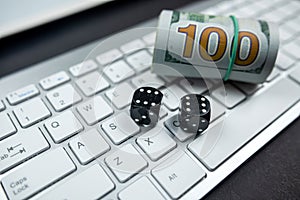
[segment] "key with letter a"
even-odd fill
[[[82,134],[71,140],[69,144],[72,150],[80,162],[80,163],[85,165],[94,159],[108,151],[111,148],[96,129],[92,129]]]

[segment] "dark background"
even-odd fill
[[[0,77],[4,75],[47,59],[102,37],[157,16],[163,8],[167,8],[172,9],[180,7],[192,2],[191,0],[117,0],[106,4],[33,29],[5,38],[0,40]],[[300,199],[300,120],[299,118],[276,137],[227,178],[205,197],[207,199]],[[100,29],[96,24],[100,24],[105,29]]]

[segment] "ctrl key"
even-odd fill
[[[203,169],[186,154],[182,153],[172,158],[166,162],[152,170],[152,175],[174,200],[179,198],[192,187],[206,176],[206,174]]]
[[[76,170],[75,166],[68,155],[63,148],[58,148],[48,153],[44,154],[29,161],[19,168],[14,171],[3,178],[2,183],[5,191],[9,198],[15,200],[24,199],[28,198],[67,175]]]

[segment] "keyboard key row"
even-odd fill
[[[48,143],[41,132],[38,128],[33,128],[35,129],[30,129],[23,131],[8,138],[0,142],[0,153],[1,151],[0,160],[0,173],[3,173],[8,170],[27,159],[36,155],[44,151],[49,148],[49,144]]]
[[[68,175],[77,169],[76,167],[68,155],[63,148],[57,148],[57,149],[37,157],[25,163],[13,173],[9,174],[2,179],[2,184],[9,198],[17,200],[26,199],[50,185],[62,178]],[[37,140],[34,137],[31,142]]]
[[[17,130],[15,126],[11,120],[10,116],[8,114],[4,113],[0,113],[0,140],[1,140],[17,132]]]

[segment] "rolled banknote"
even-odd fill
[[[216,16],[206,15],[184,12],[163,10],[160,15],[159,20],[155,46],[153,60],[152,71],[160,75],[175,76],[181,75],[188,77],[216,78],[221,77],[226,80],[233,80],[251,83],[259,83],[264,82],[272,70],[276,59],[279,46],[279,34],[278,27],[274,24],[262,20],[244,19],[237,19],[234,17]]]

